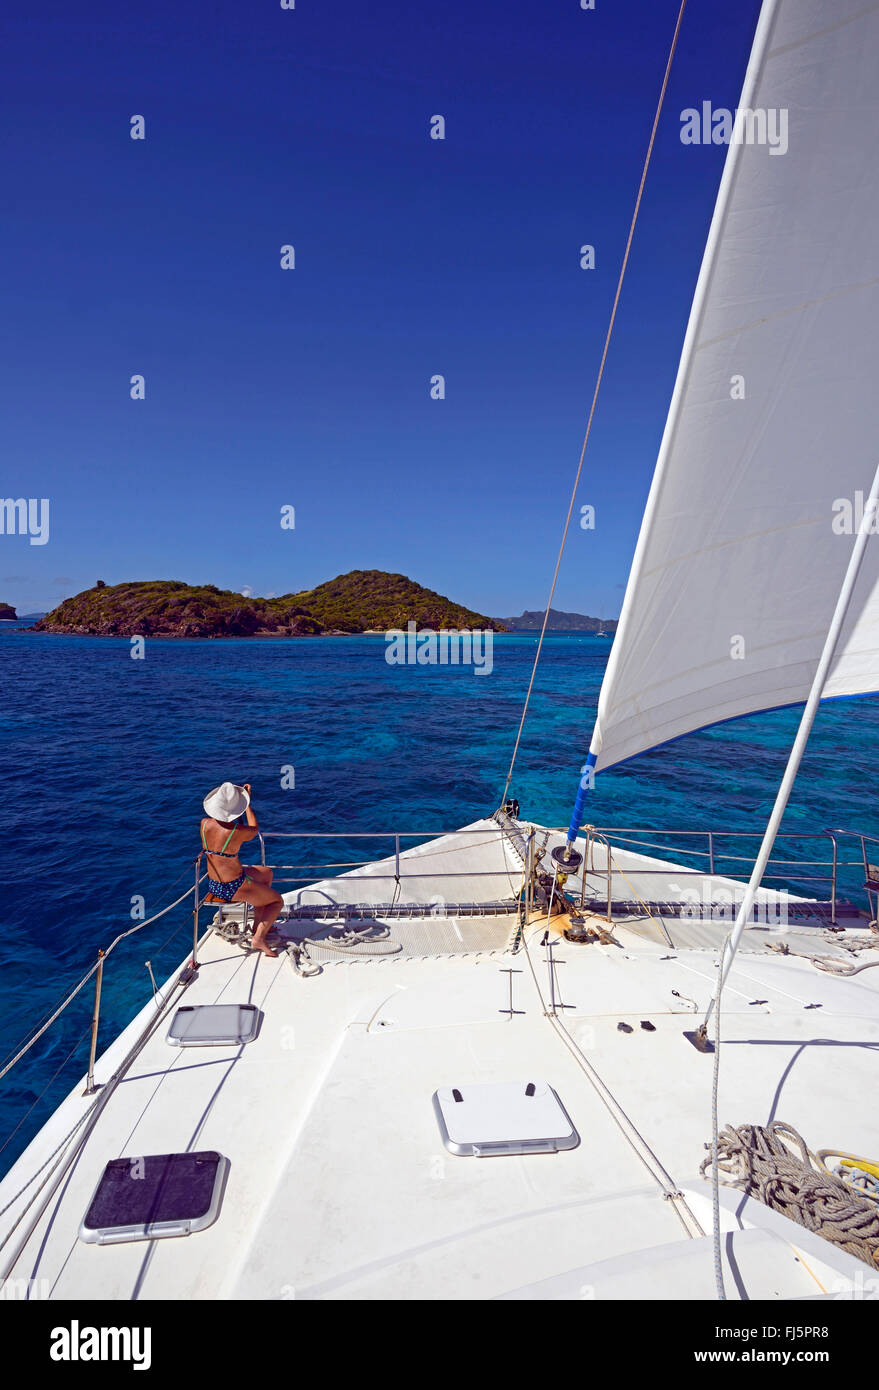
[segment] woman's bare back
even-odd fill
[[[210,818],[204,818],[201,823],[202,843],[206,846],[210,876],[216,881],[223,883],[230,882],[240,876],[243,871],[238,855],[241,845],[255,836],[256,832],[245,826],[230,827]]]

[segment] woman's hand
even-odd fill
[[[249,827],[258,829],[258,822],[255,814],[252,808],[252,801],[249,801],[246,811],[246,821]],[[250,795],[251,788],[249,784],[242,784],[244,790]]]

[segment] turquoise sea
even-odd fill
[[[0,623],[1,729],[0,798],[5,811],[7,859],[0,900],[0,1056],[6,1058],[94,961],[97,951],[131,924],[132,901],[142,897],[149,916],[184,891],[191,880],[203,795],[222,780],[249,781],[264,830],[444,832],[494,810],[502,790],[537,638],[498,635],[491,675],[476,676],[470,668],[388,666],[381,635],[308,640],[148,641],[144,660],[132,660],[128,640],[33,635]],[[604,826],[762,830],[799,714],[782,710],[695,734],[598,777],[589,819]],[[610,642],[593,636],[548,636],[512,785],[524,816],[555,825],[567,825]],[[822,708],[784,826],[798,835],[836,825],[879,834],[871,771],[879,761],[879,698],[829,703]],[[6,1168],[85,1068],[92,1000],[90,986],[0,1086],[0,1173]],[[146,958],[160,981],[185,955],[192,921],[186,904],[114,952],[106,972],[101,1027],[105,1044],[151,996]],[[341,862],[364,856],[363,843],[338,838],[318,850],[296,841],[283,862]],[[843,888],[855,898],[864,875],[846,869]],[[801,839],[797,857],[826,857],[829,840],[815,856]],[[283,769],[293,767],[294,787],[282,789]],[[389,841],[374,841],[373,855],[389,852]],[[747,852],[747,842],[731,842],[730,852]]]

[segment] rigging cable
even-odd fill
[[[112,1074],[93,1098],[66,1137],[38,1170],[30,1176],[16,1195],[3,1209],[2,1215],[18,1200],[41,1172],[51,1163],[49,1170],[39,1187],[34,1191],[9,1229],[0,1240],[0,1251],[5,1248],[28,1213],[35,1205],[49,1183],[48,1189],[30,1223],[0,1271],[0,1288],[10,1275],[41,1217],[74,1159],[81,1151],[103,1110],[136,1057],[146,1044],[179,996],[177,991],[185,991],[187,985],[179,977],[172,985],[164,1001],[148,1021],[130,1049]],[[84,1123],[86,1128],[70,1151],[66,1147]]]
[[[528,933],[523,933],[523,948],[529,969],[544,1016],[586,1077],[625,1139],[660,1189],[662,1197],[669,1201],[688,1238],[704,1237],[705,1233],[683,1194],[615,1096],[585,1055],[580,1046],[559,1017],[548,1008],[528,947]],[[537,930],[543,927],[542,921]]]
[[[601,357],[581,450],[554,572],[510,765],[500,802],[503,807],[511,781],[538,665],[576,498],[619,303],[658,127],[687,0],[681,0],[680,7],[667,61],[626,244]]]
[[[36,1032],[20,1045],[18,1051],[0,1070],[0,1079],[7,1074],[48,1029],[55,1020],[68,1006],[98,969],[98,962],[95,963]],[[103,954],[104,961],[121,941],[150,925],[185,900],[195,890],[191,888],[176,900],[151,917],[118,935]],[[199,882],[204,881],[204,874]]]

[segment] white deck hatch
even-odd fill
[[[182,1006],[177,1009],[170,1024],[166,1040],[170,1045],[179,1047],[232,1045],[245,1044],[253,1040],[259,1030],[260,1012],[256,1005],[223,1003],[210,1005]]]
[[[472,1085],[442,1088],[434,1094],[433,1103],[444,1144],[451,1153],[461,1156],[492,1156],[552,1153],[574,1148],[579,1144],[579,1136],[554,1089],[544,1081],[470,1084]]]

